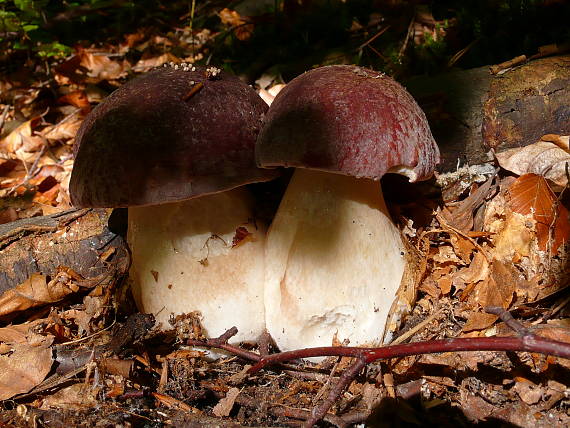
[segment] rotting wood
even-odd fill
[[[110,259],[101,256],[112,246],[114,253],[110,257],[114,262],[129,256],[126,244],[122,237],[110,231],[107,226],[111,210],[96,209],[94,210],[72,210],[47,216],[24,219],[0,225],[0,294],[23,282],[32,274],[37,272],[51,276],[59,266],[68,267],[86,279],[95,277],[108,271]]]
[[[532,61],[494,76],[488,66],[469,70],[455,71],[436,76],[415,78],[405,83],[406,87],[418,101],[428,117],[432,131],[442,153],[442,163],[439,169],[443,172],[454,171],[458,162],[473,164],[481,163],[488,159],[487,153],[491,148],[499,152],[509,148],[525,146],[536,142],[545,134],[567,135],[570,131],[570,54]]]

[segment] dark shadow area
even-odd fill
[[[457,428],[477,426],[478,427],[498,427],[513,428],[519,426],[494,418],[489,418],[485,421],[475,422],[471,421],[457,406],[453,406],[448,402],[446,402],[427,408],[418,397],[406,400],[402,399],[385,398],[366,421],[366,426],[372,428],[398,428],[427,427],[450,428]]]

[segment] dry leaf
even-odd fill
[[[452,208],[445,206],[440,215],[445,219],[448,225],[463,232],[467,232],[473,229],[474,213],[479,207],[492,192],[491,187],[494,177],[490,177],[486,182],[471,193],[468,197],[463,200],[456,206]]]
[[[541,176],[533,174],[525,174],[517,179],[508,190],[510,197],[508,203],[513,212],[526,216],[531,216],[535,222],[535,232],[537,237],[540,250],[545,251],[550,238],[552,238],[552,249],[555,254],[559,247],[570,239],[570,222],[568,218],[568,212],[562,204],[557,203],[557,199],[555,195],[549,187],[545,179]]]
[[[517,148],[496,154],[496,157],[501,167],[516,174],[521,175],[531,173],[543,176],[547,179],[556,184],[557,188],[554,190],[559,190],[568,185],[568,178],[566,174],[566,164],[570,164],[570,153],[562,148],[554,142],[546,141],[541,141],[521,148]],[[563,140],[558,144],[564,144]]]
[[[237,26],[245,24],[246,21],[243,19],[237,11],[228,9],[229,8],[223,8],[218,14],[221,20],[223,25]]]
[[[528,257],[531,253],[531,248],[533,241],[533,233],[529,226],[526,216],[515,213],[509,212],[501,226],[503,226],[497,232],[494,239],[495,248],[493,253],[494,257],[505,262],[511,262],[522,257]]]
[[[177,63],[181,62],[180,58],[177,57],[171,53],[168,52],[158,56],[153,56],[143,55],[133,68],[133,71],[138,72],[145,72],[150,70],[156,67],[159,67],[166,63],[172,62]]]
[[[254,27],[252,23],[248,24],[247,22],[237,11],[224,8],[218,14],[221,20],[224,25],[228,25],[234,27],[234,33],[239,40],[246,40],[250,38],[253,32]]]
[[[446,245],[442,245],[437,248],[436,253],[432,255],[432,259],[434,263],[443,264],[453,263],[454,264],[461,264],[461,260],[456,254],[452,246]]]
[[[486,258],[480,251],[476,251],[471,264],[467,267],[462,269],[454,274],[454,278],[458,278],[462,280],[466,284],[478,282],[483,280],[487,278],[490,272],[489,268],[489,264]]]
[[[39,273],[32,274],[27,280],[15,287],[4,292],[0,297],[0,315],[4,315],[49,303],[56,302],[79,289],[63,272],[59,272],[48,284],[47,277]]]
[[[563,136],[555,134],[548,134],[541,137],[541,141],[543,141],[550,142],[555,144],[562,149],[570,153],[570,136]]]
[[[538,403],[541,400],[543,391],[541,387],[522,377],[517,377],[516,382],[512,389],[518,394],[522,401],[529,405]]]
[[[221,399],[215,406],[212,411],[213,414],[218,417],[228,417],[234,405],[236,399],[240,392],[238,388],[234,387],[229,389],[225,397]]]
[[[485,329],[491,326],[498,318],[496,315],[486,313],[482,312],[474,312],[470,314],[470,315],[462,330],[464,332],[468,332]]]
[[[87,113],[90,109],[90,104],[86,93],[82,90],[77,90],[68,93],[62,96],[57,101],[62,104],[69,104],[82,109]]]
[[[114,61],[103,55],[96,55],[87,51],[86,49],[79,48],[77,54],[79,58],[79,65],[87,70],[87,75],[93,78],[97,81],[106,80],[114,80],[122,77],[126,77],[127,72],[130,67],[128,61],[118,62]]]
[[[67,411],[79,411],[92,408],[98,404],[97,395],[100,388],[94,388],[90,385],[82,383],[77,383],[64,388],[42,399],[41,409],[48,410],[52,408],[59,408],[64,409]]]
[[[67,118],[63,120],[57,124],[48,126],[42,130],[41,134],[46,138],[53,141],[58,140],[66,140],[74,138],[83,120],[82,118],[77,115],[70,120]]]
[[[447,295],[450,293],[452,284],[452,278],[449,276],[444,276],[437,280],[437,282],[439,287],[443,295]]]
[[[476,248],[472,241],[461,235],[457,233],[450,233],[450,241],[452,244],[456,254],[457,254],[465,264],[470,263],[471,255]]]
[[[16,326],[12,326],[0,329],[0,341],[9,347],[10,352],[0,356],[0,400],[4,400],[19,394],[28,392],[43,381],[51,369],[52,363],[52,352],[51,345],[53,341],[53,336],[44,336],[33,332],[32,328],[38,324],[38,322]]]
[[[491,270],[491,275],[475,286],[475,290],[471,295],[473,300],[482,308],[490,306],[498,306],[507,309],[510,307],[514,296],[515,285],[513,281],[507,279],[500,263],[496,264],[494,261]],[[496,315],[480,312],[474,312],[469,317],[463,329],[464,332],[484,329],[491,326],[498,318]]]
[[[37,124],[40,118],[33,118],[23,123],[16,128],[0,141],[0,152],[4,152],[10,154],[15,154],[17,150],[21,149],[24,143],[24,138],[32,136],[33,129]]]

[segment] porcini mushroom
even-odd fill
[[[256,168],[254,146],[267,106],[255,91],[236,77],[211,67],[207,69],[181,64],[154,70],[127,83],[114,92],[86,117],[76,137],[76,156],[70,184],[72,204],[79,207],[129,207],[128,239],[133,259],[130,273],[135,299],[141,311],[153,313],[165,328],[171,315],[201,311],[206,334],[215,337],[236,324],[240,332],[233,340],[253,340],[264,330],[263,285],[263,262],[264,226],[254,220],[252,197],[243,185],[274,178],[273,172]]]
[[[296,168],[268,233],[266,244],[265,302],[267,329],[281,350],[330,345],[335,338],[339,341],[349,340],[351,345],[377,344],[382,340],[387,319],[393,304],[405,308],[406,302],[394,302],[406,268],[405,247],[398,229],[391,219],[383,199],[379,179],[387,172],[403,174],[413,181],[429,178],[439,159],[439,151],[432,136],[424,113],[401,85],[383,74],[355,66],[327,66],[310,71],[292,80],[278,95],[270,107],[256,146],[256,157],[259,165],[268,168],[280,166]]]

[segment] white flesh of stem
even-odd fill
[[[389,311],[400,285],[406,262],[400,233],[390,218],[383,199],[379,182],[316,171],[296,169],[268,233],[266,247],[265,303],[267,329],[281,350],[331,345],[335,336],[341,342],[348,338],[351,345],[377,344],[381,342]]]
[[[235,325],[240,331],[231,341],[256,340],[264,329],[263,282],[265,230],[259,223],[256,228],[251,221],[253,217],[253,201],[246,188],[238,188],[233,190],[176,203],[146,207],[129,208],[129,227],[128,240],[131,247],[133,260],[130,273],[135,299],[141,311],[154,314],[164,328],[170,328],[168,322],[170,315],[198,311],[202,313],[205,332],[209,337],[216,337]],[[252,235],[233,248],[231,244],[239,226],[244,226]]]

